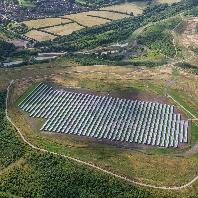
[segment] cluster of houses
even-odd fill
[[[90,9],[88,7],[79,5],[71,1],[59,0],[33,0],[31,6],[27,7],[23,7],[18,4],[17,4],[12,1],[0,1],[0,23],[2,23],[8,19],[10,20],[21,21],[29,19],[40,18],[48,17],[53,16],[58,16],[75,12],[77,12],[86,11]]]

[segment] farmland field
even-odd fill
[[[105,11],[104,11],[100,10],[102,11],[93,11],[87,12],[87,14],[93,16],[97,16],[107,18],[114,20],[122,19],[128,17],[129,17],[129,15],[118,13],[111,12]]]
[[[132,3],[127,3],[116,5],[114,5],[106,7],[101,8],[101,10],[117,11],[118,12],[130,14],[132,13],[136,16],[137,15],[142,14],[143,10],[146,6],[146,4],[144,3],[138,3],[140,2],[136,3],[134,2]]]
[[[30,38],[38,41],[52,40],[57,37],[50,34],[43,32],[35,30],[32,30],[30,31],[24,35]]]
[[[29,29],[34,28],[36,28],[34,29],[44,27],[48,26],[52,26],[64,23],[68,23],[71,22],[71,21],[67,19],[57,18],[43,18],[45,19],[40,19],[25,21],[23,23],[28,26]]]
[[[124,14],[105,11],[100,10],[102,11],[92,11],[79,13],[75,14],[67,15],[63,16],[66,18],[48,18],[26,21],[22,22],[30,29],[32,29],[33,28],[37,30],[32,30],[25,34],[27,37],[40,41],[53,40],[56,36],[51,35],[47,33],[47,32],[56,34],[61,36],[70,34],[85,27],[90,27],[99,25],[104,24],[113,20],[123,19],[124,18],[129,17],[129,15]],[[39,31],[39,29],[46,31],[46,32]]]
[[[43,29],[44,30],[48,32],[49,32],[60,35],[68,35],[75,31],[82,29],[82,28],[84,28],[76,23],[70,23],[68,24],[57,26],[52,27]]]
[[[65,17],[65,18],[73,20],[80,24],[84,26],[89,27],[95,26],[107,23],[108,22],[110,22],[110,20],[99,18],[88,16],[86,15],[89,13],[85,12],[80,13],[68,15],[63,16]]]

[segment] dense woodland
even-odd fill
[[[6,92],[0,92],[0,171],[4,168],[8,166],[20,158],[24,155],[25,149],[24,144],[20,141],[18,137],[16,137],[14,129],[13,129],[7,121],[5,117],[5,102]]]
[[[16,47],[12,44],[9,43],[2,40],[0,40],[0,60],[2,60],[6,57],[7,57],[11,56],[15,51],[16,53]]]
[[[147,47],[152,50],[158,51],[158,52],[170,57],[174,57],[176,55],[176,51],[175,47],[173,44],[173,39],[172,35],[169,30],[171,30],[173,29],[182,21],[180,17],[176,17],[178,18],[173,18],[165,22],[154,25],[151,26],[144,31],[137,39],[138,44],[143,45]],[[176,50],[178,51],[180,50],[178,49]]]

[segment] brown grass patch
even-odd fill
[[[116,11],[129,14],[133,13],[136,16],[142,14],[143,10],[146,6],[146,5],[143,1],[143,3],[138,2],[135,2],[131,3],[126,3],[115,5],[110,6],[101,8],[101,10],[105,10]]]
[[[118,13],[106,11],[102,11],[103,10],[99,11],[91,11],[87,13],[89,15],[102,17],[107,18],[114,20],[122,19],[125,18],[129,17],[129,15]]]
[[[65,18],[73,20],[80,24],[84,26],[89,27],[95,26],[107,23],[108,22],[110,22],[110,20],[106,20],[106,19],[99,18],[88,16],[87,17],[88,12],[83,12],[81,13],[74,14],[68,15],[63,16],[65,17]]]
[[[57,18],[46,18],[42,19],[38,19],[36,20],[24,21],[23,23],[28,26],[29,29],[33,28],[37,29],[38,28],[49,26],[52,26],[64,23],[68,23],[71,22],[71,21],[67,19]]]
[[[79,25],[76,23],[69,23],[69,24],[57,26],[52,27],[43,29],[48,32],[54,33],[60,35],[68,35],[75,31],[82,29],[83,27]]]
[[[35,30],[32,30],[30,31],[24,35],[35,40],[40,41],[52,40],[56,38],[56,36],[43,32]]]

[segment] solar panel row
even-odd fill
[[[145,144],[164,147],[178,147],[179,143],[188,143],[188,121],[181,120],[181,114],[174,114],[174,106],[170,105],[151,102],[138,101],[115,98],[107,96],[97,96],[89,94],[85,94],[53,89],[53,88],[41,83],[18,105],[23,110],[30,113],[30,116],[47,119],[47,120],[42,127],[41,130],[53,132],[72,134],[82,136],[94,137],[98,139],[107,139],[113,141],[119,141],[131,143]]]

